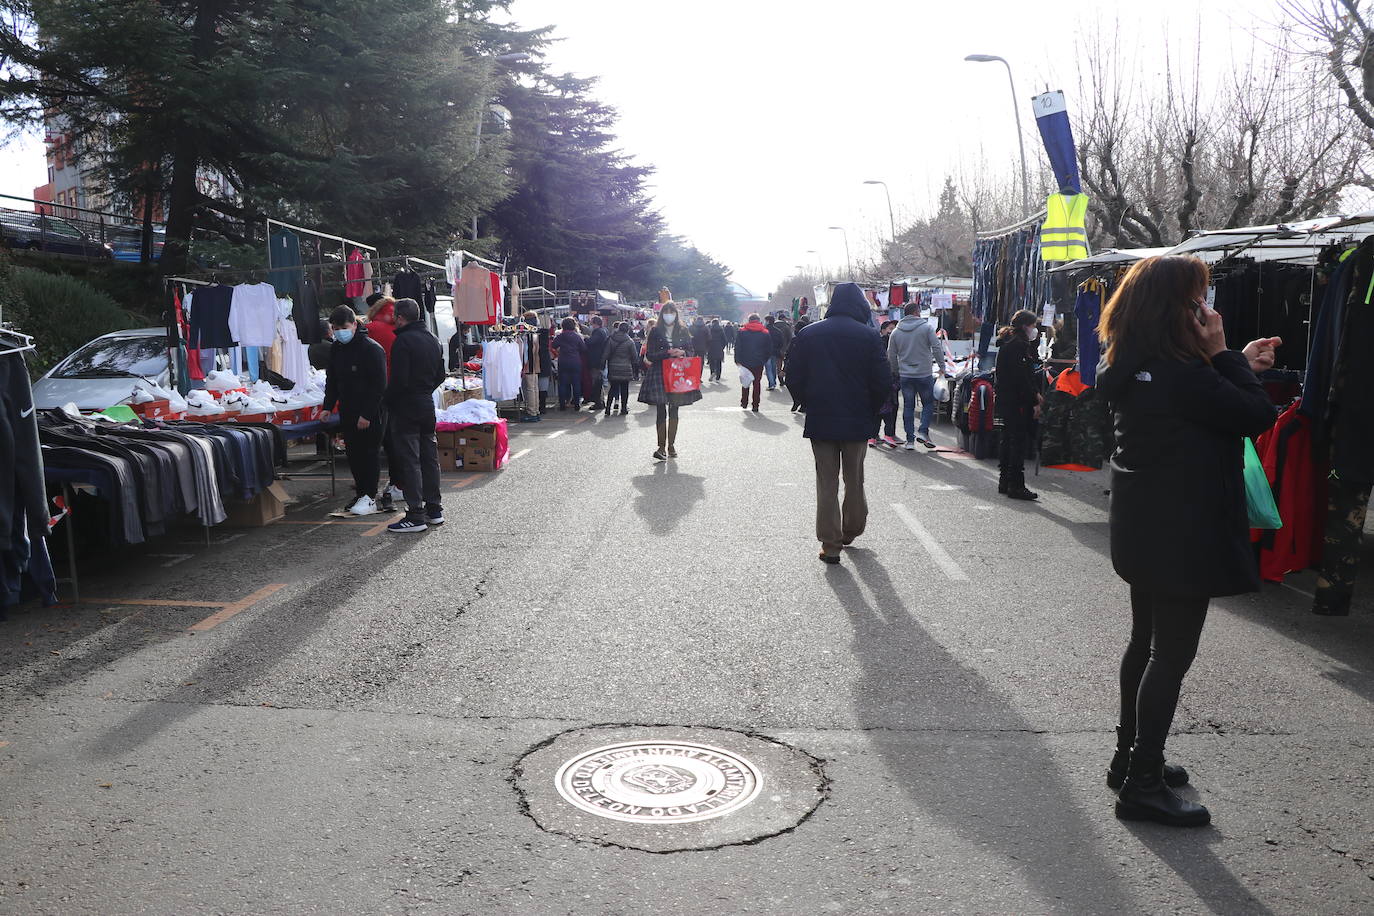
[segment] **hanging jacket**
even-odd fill
[[[1312,420],[1301,413],[1296,402],[1282,414],[1273,426],[1256,440],[1256,449],[1271,485],[1283,525],[1281,529],[1253,532],[1261,545],[1260,558],[1261,579],[1280,583],[1288,573],[1298,572],[1321,564],[1323,557],[1324,525],[1327,509],[1327,462],[1314,441]]]
[[[1043,436],[1041,446],[1041,461],[1044,466],[1079,471],[1099,470],[1110,453],[1112,436],[1110,412],[1105,401],[1095,389],[1086,385],[1077,369],[1062,371],[1045,399],[1040,426]]]

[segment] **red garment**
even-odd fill
[[[188,341],[190,337],[190,326],[184,311],[182,298],[179,290],[174,288],[174,300],[175,318],[180,336],[183,341]],[[190,380],[202,380],[206,377],[200,359],[200,350],[187,349],[187,372]]]
[[[1055,384],[1056,390],[1067,393],[1075,397],[1079,396],[1091,387],[1083,382],[1077,369],[1071,368],[1060,373]]]
[[[366,294],[364,281],[365,275],[363,261],[365,255],[357,248],[353,248],[348,255],[345,270],[346,283],[344,290],[345,296],[352,298],[362,297]]]
[[[501,276],[493,271],[490,275],[491,298],[488,300],[489,324],[499,324],[502,316],[503,306]]]
[[[974,380],[971,390],[968,417],[968,425],[971,433],[982,433],[991,432],[994,427],[993,421],[995,416],[995,389],[991,381],[985,378]]]
[[[740,327],[738,331],[753,331],[768,334],[768,329],[761,321],[755,320],[748,322]]]
[[[1256,448],[1274,492],[1283,527],[1273,531],[1252,532],[1252,538],[1261,542],[1260,563],[1261,576],[1265,581],[1281,582],[1288,573],[1301,571],[1321,563],[1323,552],[1324,522],[1327,505],[1326,462],[1317,455],[1310,418],[1299,414],[1297,402],[1282,413],[1273,427],[1257,439]]]
[[[889,290],[889,307],[901,307],[906,303],[907,284],[891,284]]]
[[[378,313],[373,320],[367,323],[368,336],[382,347],[386,355],[388,372],[389,377],[391,353],[396,336],[396,330],[394,324],[394,307],[390,304],[386,304]]]

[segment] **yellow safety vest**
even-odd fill
[[[1047,200],[1047,217],[1041,232],[1041,253],[1043,261],[1073,261],[1089,256],[1088,241],[1085,223],[1089,199],[1086,194],[1080,193],[1076,195],[1051,194]]]

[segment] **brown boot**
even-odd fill
[[[679,423],[679,419],[671,419],[668,421],[667,442],[667,454],[669,458],[677,458],[677,453],[675,447],[675,440]]]

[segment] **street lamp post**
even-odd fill
[[[852,281],[853,278],[852,263],[847,235],[847,231],[844,227],[838,226],[832,226],[827,228],[830,230],[840,231],[843,235],[846,254],[847,274]]]
[[[889,188],[886,182],[881,180],[865,180],[862,184],[869,185],[880,185],[884,188],[889,212],[890,226],[893,244],[896,243],[895,218],[893,212],[892,202]]]
[[[824,263],[820,252],[816,250],[806,250],[807,254],[816,256],[819,274],[824,278],[825,272]]]
[[[479,109],[475,143],[474,164],[480,156],[481,144],[484,124],[487,108]],[[509,64],[522,62],[530,59],[530,54],[523,52],[515,52],[495,56],[493,60],[499,64]],[[471,221],[471,235],[474,242],[478,239],[478,213],[474,211]]]
[[[1023,214],[1029,217],[1030,213],[1026,157],[1017,95],[1010,65],[1005,59],[996,55],[972,54],[965,57],[965,61],[972,62],[1002,62],[1006,68],[1012,96],[1017,138],[1020,151],[1022,194],[1023,202]]]

